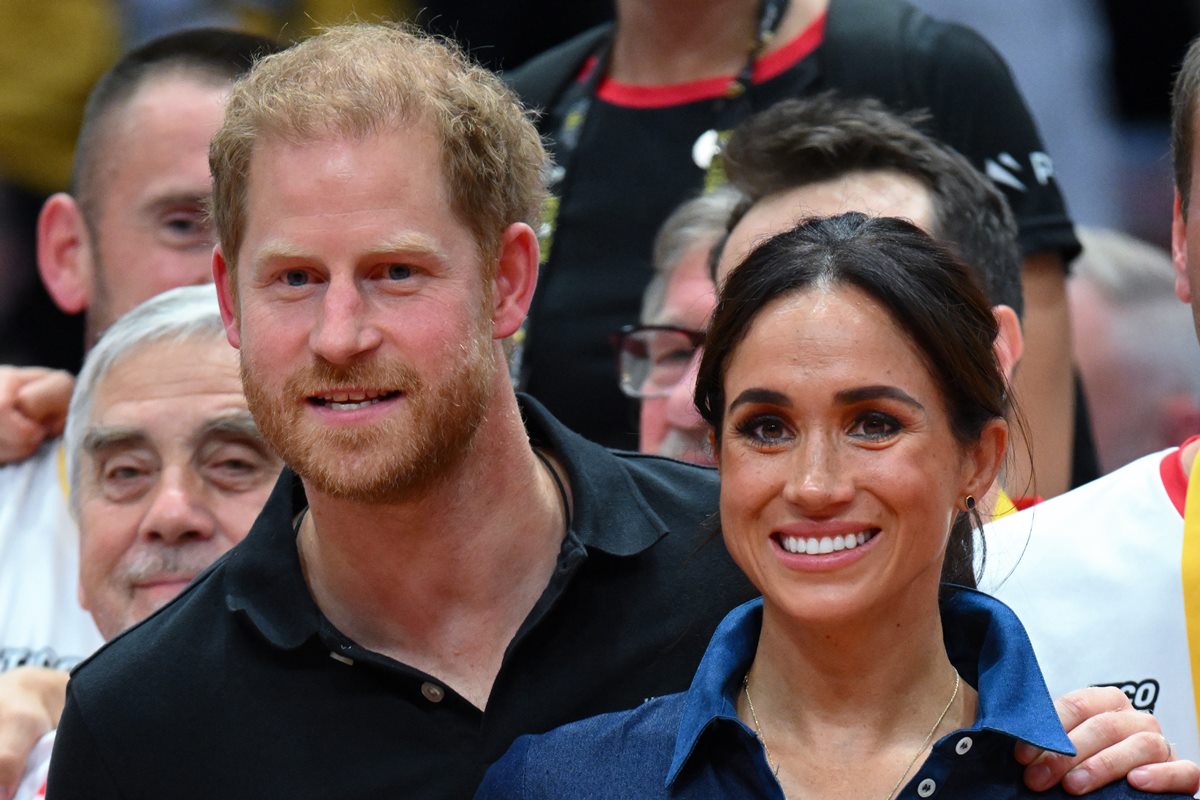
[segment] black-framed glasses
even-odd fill
[[[626,325],[610,336],[617,358],[618,378],[621,390],[628,396],[639,399],[666,396],[685,376],[693,356],[703,343],[704,332],[668,325]]]

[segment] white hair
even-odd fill
[[[96,390],[104,376],[133,352],[151,343],[223,337],[224,329],[214,285],[208,284],[171,289],[144,302],[125,314],[107,329],[88,354],[77,380],[70,402],[64,438],[72,513],[78,516],[83,441],[89,427]]]
[[[678,206],[664,222],[656,235],[653,247],[654,274],[643,295],[641,319],[643,324],[655,324],[665,302],[666,290],[675,269],[684,256],[694,247],[702,245],[712,247],[728,233],[728,222],[734,210],[745,196],[727,183],[714,190],[691,199]]]

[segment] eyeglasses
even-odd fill
[[[627,325],[611,336],[617,359],[618,377],[621,390],[628,396],[640,399],[666,396],[685,376],[693,356],[703,343],[705,333],[678,327],[658,325]]]

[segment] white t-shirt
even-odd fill
[[[12,800],[37,800],[46,796],[46,786],[50,765],[50,760],[56,731],[52,730],[44,735],[35,746],[27,762],[25,771]]]
[[[77,595],[79,563],[79,534],[68,508],[61,439],[44,444],[37,453],[24,461],[0,467],[0,672],[23,665],[69,668],[99,647],[103,640],[90,615],[79,606]]]
[[[980,586],[1012,607],[1026,627],[1052,696],[1091,685],[1115,685],[1122,689],[1138,709],[1154,712],[1178,756],[1200,762],[1200,749],[1182,589],[1181,562],[1186,481],[1177,447],[1139,459],[1086,485],[985,526],[986,564]]]

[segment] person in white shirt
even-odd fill
[[[1051,691],[1063,685],[1114,685],[1123,690],[1135,706],[1155,715],[1178,756],[1200,759],[1200,719],[1197,714],[1200,674],[1200,481],[1192,479],[1200,437],[1192,437],[1179,446],[1145,456],[1089,484],[989,526],[984,532],[987,550],[981,587],[1011,605],[1025,623]],[[1173,95],[1172,147],[1175,172],[1175,197],[1172,228],[1172,256],[1177,297],[1190,305],[1200,333],[1200,222],[1191,200],[1196,192],[1195,147],[1200,91],[1200,39],[1191,45],[1177,78]]]

